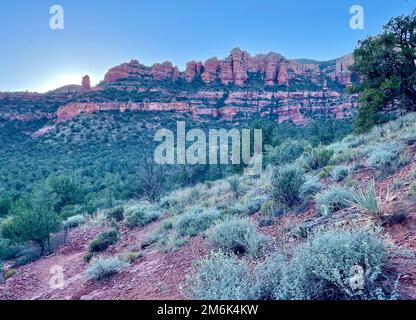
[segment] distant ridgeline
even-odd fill
[[[276,53],[260,54],[253,56],[236,47],[226,59],[211,58],[203,63],[194,61],[187,63],[186,69],[183,73],[169,62],[146,67],[136,60],[111,68],[98,86],[91,88],[88,76],[84,77],[81,86],[71,85],[43,94],[21,92],[17,93],[0,93],[0,118],[9,120],[28,121],[44,119],[50,123],[34,135],[39,136],[52,129],[56,123],[64,122],[83,113],[89,114],[100,111],[117,110],[123,112],[128,109],[135,111],[173,111],[190,114],[196,118],[210,118],[225,121],[233,121],[246,120],[256,116],[269,118],[280,123],[291,120],[296,124],[303,125],[311,118],[332,117],[339,119],[349,118],[353,115],[357,106],[357,96],[345,94],[345,87],[355,81],[355,75],[347,69],[353,62],[352,54],[326,63],[307,60],[288,60]]]
[[[273,136],[264,143],[277,144],[288,138],[309,139],[312,135],[319,142],[328,142],[336,136],[348,131],[349,126],[329,124],[325,121],[340,120],[344,123],[350,123],[357,107],[357,96],[346,93],[345,87],[356,81],[356,76],[347,68],[354,62],[351,55],[327,62],[319,62],[307,60],[289,60],[276,53],[262,54],[252,56],[236,47],[226,59],[211,58],[204,62],[190,61],[183,72],[168,62],[147,67],[134,60],[110,69],[101,83],[95,87],[91,87],[88,75],[82,79],[82,85],[70,85],[43,94],[26,92],[0,93],[0,158],[2,165],[0,172],[0,195],[10,192],[13,196],[30,190],[33,184],[50,175],[75,172],[94,180],[96,194],[117,182],[121,198],[129,198],[137,191],[132,181],[137,180],[137,171],[140,166],[138,155],[154,150],[153,133],[161,127],[175,128],[178,119],[186,122],[187,127],[222,128],[249,126],[260,119],[277,125]],[[175,183],[192,183],[207,179],[216,179],[225,175],[224,168],[202,167],[195,166],[191,168],[180,168],[182,175],[174,174],[172,178]],[[231,172],[242,168],[231,168]]]

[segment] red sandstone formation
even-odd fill
[[[187,63],[185,72],[180,72],[170,61],[148,67],[141,64],[136,60],[113,67],[106,74],[103,83],[99,86],[91,88],[89,76],[83,76],[82,86],[66,86],[43,94],[23,92],[17,93],[0,93],[0,117],[7,120],[30,121],[37,119],[55,119],[57,123],[65,122],[83,113],[88,114],[101,111],[116,110],[123,112],[127,109],[145,111],[172,111],[189,113],[196,117],[207,116],[229,121],[238,121],[254,116],[276,116],[278,123],[290,120],[297,124],[304,125],[308,120],[303,114],[330,113],[339,119],[352,116],[357,104],[357,97],[331,90],[325,84],[325,78],[329,77],[345,86],[351,83],[351,72],[348,68],[353,64],[353,56],[349,55],[330,63],[323,64],[299,60],[288,60],[276,53],[252,55],[236,47],[226,59],[211,58],[204,62],[191,61]],[[159,85],[152,87],[140,80],[161,80],[182,78],[189,82],[199,78],[206,83],[219,82],[226,84],[233,84],[242,88],[238,90],[232,87],[221,89],[209,86],[199,91],[188,91],[174,87]],[[100,96],[99,91],[112,88],[121,92],[158,93],[141,102],[121,102],[106,95]],[[290,84],[304,80],[308,84],[317,84],[321,89],[314,91],[294,91]],[[262,81],[268,86],[259,91],[245,84],[254,76],[256,81]],[[77,99],[79,92],[97,91],[97,101],[94,95]],[[54,127],[49,125],[34,133],[34,138],[43,135]],[[51,103],[62,106],[55,111],[44,112],[43,106],[47,106]],[[288,88],[279,88],[274,85],[284,86]],[[73,97],[75,102],[68,103]]]
[[[351,83],[351,73],[352,73],[349,69],[349,67],[353,65],[354,61],[354,58],[352,54],[349,54],[337,60],[336,65],[336,70],[334,75],[333,73],[333,78],[341,83],[341,84],[346,85],[350,85]]]
[[[91,90],[90,77],[87,75],[85,75],[82,79],[82,84],[81,91],[83,92],[87,92]]]
[[[299,125],[303,125],[307,123],[307,121],[301,112],[302,107],[298,105],[296,106],[290,107],[278,108],[276,113],[278,116],[278,123],[282,123],[289,120],[293,121],[295,124]]]
[[[328,76],[344,85],[351,84],[351,73],[347,68],[353,63],[353,59],[352,55],[345,56],[335,62],[334,70],[327,74],[325,70],[320,70],[320,63],[305,63],[294,60],[288,60],[279,54],[272,52],[266,55],[260,54],[253,56],[239,48],[235,48],[231,52],[229,56],[221,60],[214,58],[209,59],[204,63],[193,61],[188,62],[184,72],[179,72],[178,68],[173,66],[171,62],[166,62],[149,67],[139,64],[137,60],[115,67],[109,70],[104,79],[104,83],[112,83],[125,78],[152,78],[158,80],[183,78],[190,82],[200,76],[203,81],[210,83],[218,80],[224,84],[232,83],[238,86],[244,86],[251,74],[260,74],[264,79],[266,85],[281,85],[290,86],[290,81],[300,76],[308,76],[312,82],[317,83],[322,80],[319,76],[323,74]]]
[[[167,61],[161,64],[156,63],[151,67],[150,74],[153,78],[157,80],[170,79],[177,79],[179,75],[179,71],[177,67],[173,67],[172,63]]]
[[[181,113],[185,112],[198,116],[207,115],[205,116],[219,117],[224,120],[232,120],[237,116],[249,117],[255,115],[278,114],[279,123],[290,119],[298,124],[304,124],[307,120],[300,114],[303,109],[316,112],[332,113],[337,118],[343,118],[351,115],[353,110],[356,106],[356,96],[345,96],[335,91],[321,92],[312,92],[308,91],[290,92],[282,91],[272,92],[236,91],[227,93],[223,107],[217,108],[218,99],[224,99],[226,92],[211,92],[183,93],[180,97],[182,101],[163,102],[159,101],[139,102],[106,102],[70,103],[63,106],[56,111],[57,122],[65,122],[81,114],[89,114],[100,111],[117,110],[123,112],[127,109],[145,111],[175,111]]]
[[[197,76],[200,75],[203,67],[202,62],[191,61],[186,64],[185,79],[190,82]]]
[[[146,67],[138,62],[137,60],[132,60],[128,63],[125,63],[121,65],[111,68],[106,74],[104,80],[105,83],[110,83],[133,76],[141,76],[145,75],[149,73]]]
[[[201,77],[202,77],[202,80],[206,82],[212,82],[217,78],[217,74],[220,62],[219,61],[215,56],[214,58],[208,59],[204,64],[204,71]]]
[[[44,135],[48,132],[54,129],[56,127],[54,126],[45,126],[43,127],[32,134],[32,139],[35,139]]]

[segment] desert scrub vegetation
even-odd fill
[[[265,198],[260,196],[259,196],[251,198],[241,199],[230,206],[225,207],[222,212],[232,215],[246,216],[250,216],[260,211],[262,205],[265,201]]]
[[[301,202],[301,189],[305,181],[305,173],[299,166],[295,165],[287,165],[279,168],[276,168],[273,174],[271,182],[273,190],[272,189],[273,198],[279,203],[283,204],[289,208],[293,207]]]
[[[208,231],[206,236],[208,243],[213,250],[220,250],[224,252],[231,253],[239,256],[244,255],[249,255],[253,257],[259,257],[267,244],[269,239],[258,231],[256,226],[251,220],[234,217],[221,222],[214,226]]]
[[[229,189],[234,198],[240,198],[243,194],[244,191],[243,190],[241,181],[240,177],[236,176],[234,176],[229,178],[225,181],[227,181],[229,185]]]
[[[117,222],[119,222],[123,220],[124,218],[124,209],[122,206],[119,206],[109,209],[107,213],[108,219],[112,220],[113,219]]]
[[[381,144],[369,147],[368,154],[367,165],[376,169],[385,170],[392,167],[394,163],[399,156],[399,154],[403,151],[404,147],[402,144],[398,143],[389,142],[387,143]]]
[[[297,140],[290,139],[285,141],[279,145],[275,147],[270,146],[266,146],[265,165],[269,164],[273,165],[278,166],[286,164],[295,160],[304,153],[305,144]]]
[[[84,215],[76,215],[68,218],[62,223],[63,228],[66,229],[74,228],[79,226],[85,223],[86,219]]]
[[[409,113],[387,123],[374,127],[370,132],[357,135],[350,135],[339,141],[328,146],[327,148],[335,153],[330,162],[334,164],[347,164],[353,161],[363,161],[364,165],[378,170],[384,173],[391,173],[409,162],[409,155],[405,150],[407,146],[416,144],[416,128],[414,124],[416,120],[416,113]]]
[[[309,150],[306,150],[304,155],[304,159],[305,163],[309,169],[313,171],[324,167],[329,164],[334,152],[331,149],[321,146],[314,148],[309,148]]]
[[[186,283],[183,289],[184,294],[188,299],[197,300],[250,300],[255,298],[255,294],[253,288],[254,280],[249,268],[248,263],[243,260],[239,260],[237,257],[218,251],[220,252],[212,252],[208,258],[194,262],[193,268],[187,278]]]
[[[386,271],[389,254],[378,234],[366,232],[362,230],[352,231],[345,229],[326,230],[310,235],[305,243],[296,246],[292,252],[285,255],[278,252],[274,252],[251,268],[245,259],[240,259],[235,255],[226,254],[222,251],[212,252],[210,257],[195,262],[192,272],[188,275],[185,290],[186,296],[191,299],[225,299],[234,300],[238,299],[277,300],[351,300],[374,299],[393,299],[398,297],[395,289],[396,283]],[[359,283],[360,279],[365,279],[365,286],[351,284]]]
[[[385,268],[388,256],[387,250],[379,236],[362,231],[334,230],[317,234],[310,238],[307,243],[297,248],[282,278],[282,285],[277,287],[276,296],[283,299],[308,300],[314,299],[319,300],[377,299],[386,297],[393,289],[383,283],[385,279]],[[357,276],[356,272],[360,273],[365,280],[364,288],[355,288],[350,285],[353,278]]]
[[[112,230],[105,231],[97,235],[96,238],[89,243],[88,249],[90,253],[99,252],[106,250],[110,245],[113,245],[117,243],[119,235],[118,236],[118,231],[114,229],[110,229]]]
[[[287,258],[283,255],[279,253],[274,253],[269,256],[262,262],[257,265],[255,269],[255,287],[256,299],[261,300],[278,300],[281,293],[279,289],[281,287],[283,275],[287,267]]]
[[[171,252],[177,250],[187,243],[189,239],[201,233],[212,225],[216,219],[220,219],[220,213],[215,210],[214,211],[212,216],[209,215],[209,208],[203,215],[203,209],[194,209],[197,211],[190,210],[188,214],[179,215],[172,216],[161,221],[161,222],[148,236],[144,241],[140,243],[140,248],[144,249],[154,244],[157,244],[159,249],[164,252]],[[197,214],[201,213],[202,215],[198,217],[193,217],[193,213]],[[185,215],[184,220],[178,221]]]
[[[175,232],[178,237],[193,237],[197,235],[211,227],[214,223],[216,221],[221,218],[221,212],[215,209],[209,209],[195,208],[177,217],[173,225]]]
[[[351,194],[351,190],[344,187],[334,186],[320,193],[315,196],[316,205],[322,215],[328,215],[340,210],[347,208],[349,205],[349,203],[352,199]]]
[[[144,253],[139,251],[130,251],[122,256],[122,260],[127,263],[131,264],[135,262],[137,260],[143,257],[144,257]]]
[[[367,188],[358,188],[352,193],[351,198],[348,203],[362,212],[380,219],[383,215],[387,213],[389,204],[392,199],[393,198],[389,188],[387,188],[383,196],[381,191],[379,195],[377,195],[374,180],[367,184]]]
[[[87,279],[95,281],[100,280],[104,280],[124,270],[129,264],[116,257],[105,257],[103,258],[93,258],[90,263],[90,264],[85,273]]]
[[[124,215],[124,223],[128,228],[143,227],[159,219],[160,217],[160,210],[151,205],[144,205],[140,204],[138,205],[134,205],[126,209]]]
[[[300,190],[302,197],[306,199],[311,198],[318,193],[324,189],[325,189],[325,185],[319,181],[319,179],[315,176],[310,176],[306,178],[306,179]]]
[[[346,179],[348,176],[350,172],[350,167],[343,165],[338,165],[333,168],[330,174],[333,181],[336,182],[340,182]]]

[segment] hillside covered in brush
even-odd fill
[[[373,129],[369,134],[347,137],[326,147],[311,148],[293,140],[268,151],[268,167],[259,178],[244,176],[233,176],[223,180],[201,183],[189,188],[175,190],[156,202],[130,201],[109,209],[100,210],[91,216],[79,215],[67,218],[62,230],[52,235],[53,254],[39,259],[41,252],[36,245],[13,246],[2,240],[2,255],[13,259],[5,264],[5,282],[2,286],[1,299],[131,299],[180,298],[203,299],[381,299],[414,298],[415,266],[414,261],[415,239],[416,162],[414,158],[416,136],[415,113]],[[65,289],[50,289],[48,282],[49,268],[59,264],[65,271]],[[365,286],[363,290],[349,286],[356,268],[364,272]],[[11,233],[9,219],[4,219],[1,226],[3,235]]]
[[[357,300],[416,299],[415,229],[416,209],[416,11],[409,15],[392,18],[379,35],[362,40],[351,55],[329,61],[291,60],[275,53],[252,55],[236,47],[225,59],[211,58],[204,62],[190,61],[183,72],[169,62],[145,66],[136,60],[111,68],[98,86],[91,87],[88,75],[83,78],[81,86],[71,85],[44,94],[23,92],[0,94],[0,299],[147,299],[246,300]],[[155,134],[161,128],[176,131],[178,121],[185,122],[187,129],[200,128],[205,134],[211,129],[262,129],[263,171],[256,176],[244,175],[245,165],[159,165],[154,162]]]

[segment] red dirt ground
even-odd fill
[[[81,228],[70,232],[68,244],[51,255],[17,269],[17,273],[0,286],[0,300],[9,299],[105,299],[183,299],[180,288],[194,260],[207,255],[209,251],[202,236],[195,237],[177,251],[165,253],[151,247],[145,250],[145,255],[134,262],[124,271],[104,282],[95,282],[87,281],[83,274],[88,264],[82,259],[87,251],[88,242],[99,232],[100,228]],[[407,218],[402,223],[384,226],[383,235],[387,243],[393,244],[412,253],[416,253],[416,201],[409,196],[408,192],[412,173],[416,168],[416,161],[391,176],[377,183],[377,190],[385,190],[393,181],[400,180],[404,182],[402,187],[394,192],[394,198],[391,203],[391,213],[407,213]],[[315,209],[313,205],[300,215],[291,215],[280,217],[273,226],[261,228],[261,231],[275,239],[275,246],[283,250],[290,249],[294,244],[301,241],[294,231],[298,223],[315,224],[320,221],[316,216]],[[399,277],[399,290],[403,297],[416,299],[416,265],[414,260],[398,257],[391,259],[391,268]],[[116,254],[128,251],[129,246],[140,244],[158,224],[158,221],[144,228],[131,230],[121,227],[121,238],[117,245],[108,249],[109,254]],[[351,210],[345,210],[333,216],[331,224],[362,223],[369,219]],[[52,276],[50,267],[60,265],[64,271],[65,289],[51,289],[49,283]],[[363,182],[370,179],[372,173],[364,170],[357,178]]]

